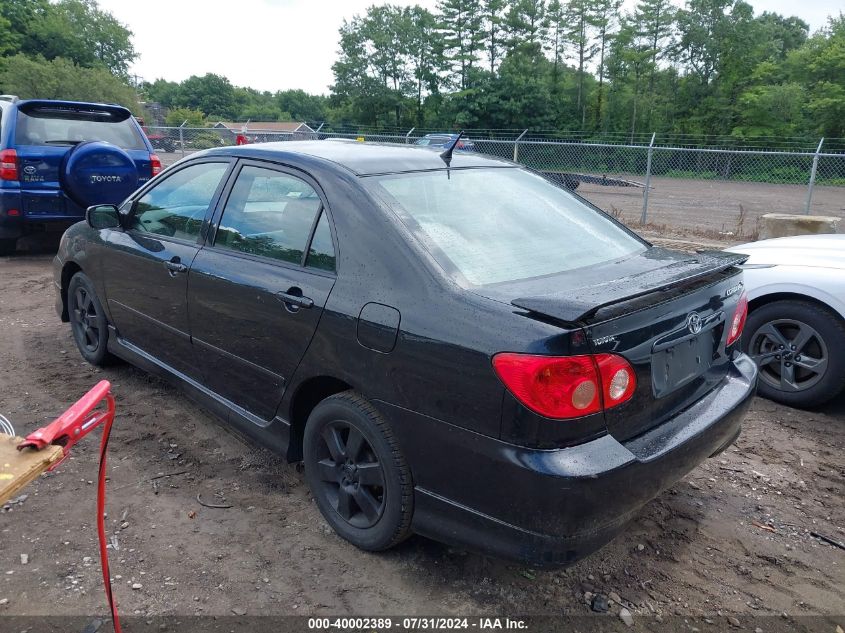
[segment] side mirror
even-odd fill
[[[89,207],[86,211],[86,222],[95,230],[114,228],[119,228],[121,225],[119,213],[117,206],[110,204],[103,204]]]

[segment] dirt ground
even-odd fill
[[[757,399],[735,446],[694,470],[688,477],[648,504],[621,537],[574,567],[556,571],[536,571],[414,537],[393,551],[375,555],[358,551],[333,534],[320,515],[298,469],[228,433],[219,422],[168,385],[124,364],[101,371],[82,362],[68,328],[54,313],[49,251],[0,259],[0,409],[23,435],[51,420],[101,378],[112,381],[119,408],[109,456],[108,528],[114,545],[111,567],[117,600],[125,616],[261,614],[329,615],[424,614],[431,615],[590,614],[590,594],[601,593],[624,604],[638,623],[656,615],[700,618],[715,631],[753,615],[772,615],[771,622],[796,622],[806,615],[825,614],[825,632],[845,623],[845,552],[810,536],[811,531],[845,542],[845,398],[818,411],[802,412]],[[26,498],[0,508],[0,615],[105,614],[94,520],[98,442],[93,436],[76,447],[70,460],[26,489]],[[229,509],[205,508],[196,497],[232,505]],[[773,630],[752,622],[746,630]]]

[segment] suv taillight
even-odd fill
[[[631,398],[636,388],[636,379],[633,369],[625,359],[614,354],[580,355],[565,357],[555,357],[513,353],[498,353],[493,358],[493,365],[497,374],[508,389],[523,405],[544,417],[562,419],[581,417],[620,405]]]
[[[162,168],[161,166],[161,162],[159,158],[155,153],[151,153],[150,155],[151,171],[151,175],[154,176],[161,172]]]
[[[0,151],[0,180],[10,180],[14,181],[19,180],[18,163],[16,150],[12,149],[8,149]]]
[[[729,324],[727,340],[726,345],[730,345],[737,341],[741,335],[747,318],[748,310],[748,304],[747,295],[744,291],[739,299],[738,303],[733,316]]]

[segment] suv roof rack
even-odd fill
[[[7,101],[13,103],[17,102],[20,98],[16,95],[7,95],[3,94],[5,95],[0,95],[0,101]]]

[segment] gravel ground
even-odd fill
[[[99,371],[81,360],[68,329],[54,314],[49,252],[0,259],[0,408],[24,434],[49,421],[100,379],[112,381],[119,408],[109,456],[108,530],[117,546],[112,554],[112,575],[123,615],[352,614],[508,614],[587,615],[595,593],[610,597],[610,613],[618,615],[621,603],[638,623],[679,616],[711,624],[711,631],[733,625],[768,631],[778,627],[755,624],[751,616],[770,615],[769,623],[800,623],[800,616],[821,615],[825,632],[845,623],[845,553],[812,537],[811,530],[845,542],[845,397],[818,411],[802,412],[757,399],[735,446],[704,464],[644,508],[623,535],[579,564],[560,571],[536,571],[414,537],[393,551],[377,555],[360,552],[335,536],[323,521],[297,468],[225,431],[224,426],[173,388],[125,364]],[[69,461],[27,488],[25,499],[0,509],[0,615],[88,615],[105,612],[94,525],[97,441],[92,437],[76,447]],[[231,504],[230,509],[210,509],[197,504],[197,494],[210,501]]]

